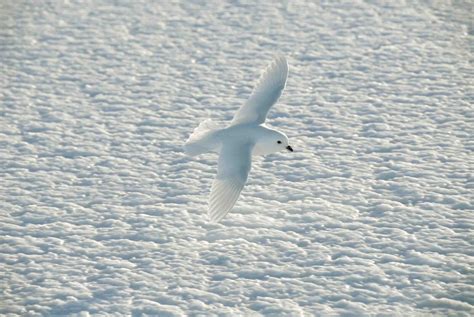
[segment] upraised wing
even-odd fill
[[[253,144],[249,143],[243,143],[239,144],[233,142],[223,146],[220,153],[218,165],[218,172],[216,178],[213,183],[209,200],[209,217],[211,221],[216,222],[220,221],[232,208],[235,204],[247,180],[249,172],[251,168],[251,155]]]
[[[285,86],[288,74],[288,64],[285,57],[279,57],[269,66],[261,76],[254,89],[250,97],[242,107],[237,112],[232,120],[231,125],[250,123],[260,124],[264,123],[268,112],[271,107],[280,97]]]

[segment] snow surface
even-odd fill
[[[473,190],[474,186],[473,80],[472,55],[472,1],[262,1],[257,4],[250,1],[5,1],[0,3],[0,181],[0,315],[78,315],[114,314],[175,316],[188,315],[363,316],[368,315],[393,316],[436,315],[468,316],[474,314]],[[296,152],[271,155],[254,162],[248,185],[231,213],[219,225],[207,222],[207,199],[216,168],[216,154],[189,160],[182,151],[182,143],[198,124],[208,117],[228,121],[248,96],[261,71],[279,53],[289,58],[290,70],[286,91],[269,115],[268,124],[287,133]]]

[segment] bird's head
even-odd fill
[[[269,130],[257,143],[254,149],[254,155],[265,155],[282,151],[288,151],[293,152],[293,148],[289,144],[288,138],[285,134],[275,130]]]

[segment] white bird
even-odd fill
[[[284,133],[265,127],[264,123],[268,112],[273,104],[279,99],[286,84],[288,73],[288,63],[284,57],[279,57],[269,66],[261,76],[251,95],[244,105],[238,110],[229,126],[222,128],[208,119],[201,123],[194,131],[186,142],[184,147],[187,154],[192,156],[208,152],[219,152],[218,169],[217,175],[212,185],[209,201],[209,217],[212,222],[218,222],[230,211],[236,202],[247,180],[251,167],[251,155],[264,155],[286,150],[293,152],[292,148],[288,143],[288,138]]]

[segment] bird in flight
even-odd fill
[[[195,129],[186,142],[184,148],[186,153],[191,156],[209,152],[219,152],[217,176],[213,182],[209,199],[209,217],[212,222],[220,222],[235,204],[247,180],[251,167],[251,160],[252,156],[275,153],[283,150],[293,152],[293,148],[289,144],[288,138],[284,133],[269,128],[264,125],[266,117],[271,107],[276,103],[285,87],[288,74],[288,64],[285,57],[277,57],[262,74],[249,98],[236,113],[228,126],[223,128],[209,119],[203,122]]]

